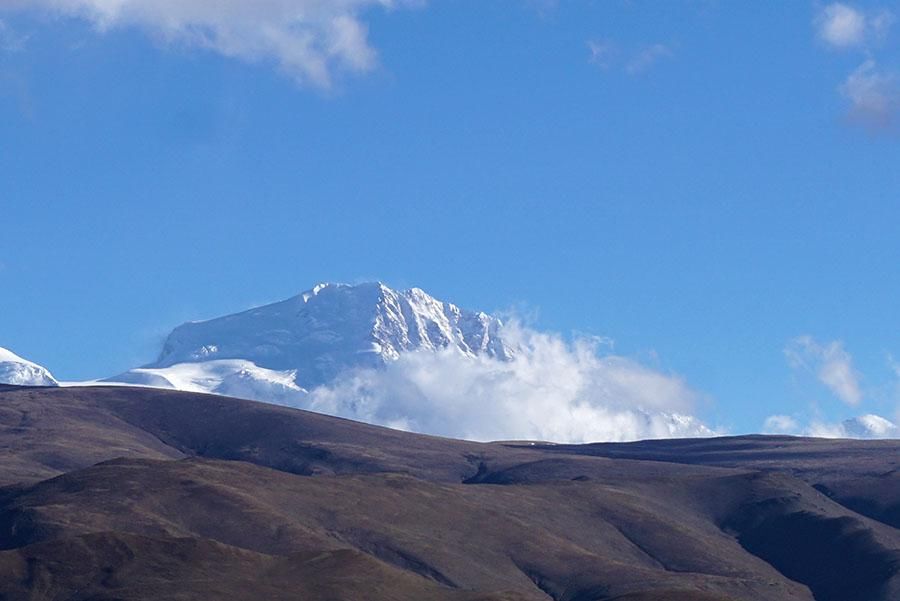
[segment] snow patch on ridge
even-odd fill
[[[243,360],[216,360],[196,363],[182,363],[163,368],[137,368],[109,379],[105,383],[124,384],[181,390],[185,391],[216,394],[291,406],[300,406],[306,394],[305,390],[296,384],[294,370],[279,371],[262,368],[249,361]]]
[[[7,349],[0,347],[0,384],[8,384],[22,386],[59,386],[58,382],[46,368],[24,359]]]

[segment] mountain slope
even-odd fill
[[[0,491],[0,598],[19,599],[39,592],[51,598],[152,599],[250,598],[495,600],[694,601],[891,601],[900,593],[900,530],[859,514],[821,490],[823,480],[836,487],[895,471],[900,443],[756,437],[609,445],[482,444],[406,433],[297,410],[219,396],[140,388],[114,387],[44,389],[0,388],[0,447],[31,450],[0,455],[0,471],[8,485]],[[52,466],[46,460],[48,449],[58,454]],[[21,469],[29,461],[40,469]]]
[[[58,386],[58,383],[46,368],[24,359],[4,348],[0,347],[0,384],[6,384],[24,386]]]
[[[804,480],[829,497],[854,511],[900,529],[900,440],[846,440],[803,438],[784,436],[750,436],[732,439],[691,439],[664,441],[644,441],[617,444],[601,443],[578,445],[555,445],[541,446],[547,452],[610,458],[725,467],[740,467],[764,471],[784,471]]]

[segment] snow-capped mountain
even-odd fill
[[[841,425],[841,435],[850,438],[875,439],[900,437],[900,428],[892,422],[885,418],[874,414],[867,414],[844,420]]]
[[[405,352],[453,349],[466,356],[484,356],[505,360],[512,357],[512,352],[499,337],[501,322],[488,314],[464,310],[450,303],[439,301],[418,288],[396,291],[380,283],[355,284],[320,284],[299,295],[283,301],[212,320],[186,323],[176,328],[168,337],[157,362],[110,379],[117,382],[192,389],[235,395],[233,387],[239,384],[247,391],[262,392],[274,382],[295,387],[283,392],[289,396],[331,381],[343,371],[354,368],[377,368],[397,359]],[[270,400],[266,394],[253,394],[252,398]]]
[[[58,383],[46,368],[24,359],[4,348],[0,347],[0,384],[9,384],[23,386],[58,386]]]
[[[486,313],[469,311],[436,299],[416,288],[398,292],[378,282],[357,285],[321,284],[291,299],[206,321],[185,323],[171,331],[156,362],[109,379],[107,383],[123,383],[228,395],[311,410],[365,422],[438,435],[483,440],[513,439],[584,440],[631,440],[648,437],[707,436],[715,433],[698,419],[679,410],[693,394],[676,379],[655,372],[625,358],[605,358],[593,354],[586,346],[570,345],[558,336],[505,325]]]

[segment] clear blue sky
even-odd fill
[[[155,358],[165,332],[185,320],[211,317],[290,296],[320,281],[382,280],[397,287],[416,286],[468,308],[534,311],[539,328],[610,336],[619,352],[679,374],[711,400],[703,415],[734,432],[757,431],[772,413],[837,420],[865,412],[897,418],[898,384],[888,355],[900,355],[900,139],[895,120],[900,118],[900,24],[891,24],[897,2],[846,4],[847,14],[826,3],[438,1],[383,8],[352,0],[347,14],[325,15],[350,28],[344,37],[308,24],[309,35],[347,42],[317,67],[316,53],[265,44],[241,15],[199,15],[206,36],[218,26],[228,35],[202,40],[159,26],[167,4],[125,16],[91,13],[94,0],[65,0],[61,13],[0,0],[0,344],[45,365],[63,380],[107,376]],[[832,349],[850,370],[859,394],[855,407],[842,400],[840,385],[815,376]],[[812,366],[810,374],[790,365],[785,348]],[[261,15],[279,2],[260,2]]]

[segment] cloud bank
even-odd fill
[[[514,361],[502,361],[486,357],[470,358],[453,351],[408,353],[381,369],[352,370],[337,379],[334,383],[312,390],[303,405],[315,411],[406,430],[473,440],[544,440],[562,442],[617,441],[672,437],[707,436],[715,433],[689,413],[700,397],[678,376],[657,371],[625,357],[599,354],[596,342],[584,339],[569,343],[556,335],[539,333],[515,324],[506,326],[503,339],[518,349]]]
[[[299,82],[325,89],[332,87],[335,75],[342,72],[365,72],[377,65],[377,53],[368,42],[366,25],[360,17],[364,11],[374,8],[390,9],[401,6],[420,4],[418,0],[180,0],[0,0],[0,10],[26,10],[85,19],[101,31],[134,26],[163,41],[207,49],[228,57],[251,62],[272,62]]]
[[[863,398],[859,381],[859,375],[853,366],[852,356],[844,349],[841,341],[832,341],[822,345],[810,336],[802,336],[791,340],[784,350],[785,355],[790,366],[795,369],[812,373],[838,398],[849,405],[858,405]]]

